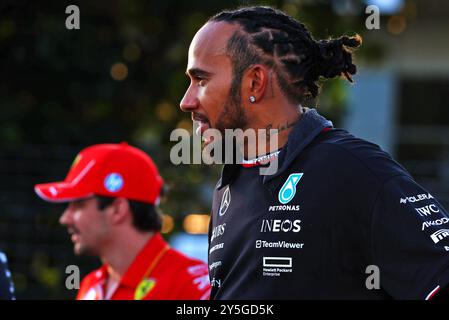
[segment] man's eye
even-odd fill
[[[74,210],[80,209],[85,207],[86,205],[86,200],[82,199],[84,200],[77,200],[70,203],[69,206]]]
[[[205,85],[206,79],[202,78],[203,77],[196,76],[195,78],[194,76],[194,81],[196,82],[198,86],[202,86]]]
[[[79,209],[83,207],[83,203],[77,202],[73,202],[75,203],[72,203],[71,207],[74,211],[75,210]]]

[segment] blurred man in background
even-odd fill
[[[277,130],[278,145],[267,154],[261,153],[242,164],[225,164],[214,194],[209,235],[209,258],[212,299],[427,299],[446,291],[449,280],[449,220],[446,212],[432,194],[416,183],[407,171],[376,145],[357,138],[343,130],[337,129],[314,109],[303,108],[303,102],[319,94],[319,80],[341,76],[352,82],[351,76],[356,73],[351,50],[361,45],[361,37],[357,36],[316,41],[303,24],[284,13],[267,7],[248,7],[230,11],[224,11],[211,18],[196,34],[189,47],[187,73],[191,83],[180,104],[181,110],[192,113],[192,119],[197,122],[201,134],[212,128],[224,133],[226,129]],[[278,170],[270,175],[261,176],[262,159],[278,160]],[[216,143],[215,139],[204,144]]]
[[[14,286],[11,277],[11,273],[8,268],[7,259],[6,255],[2,252],[0,252],[0,300],[15,300],[14,291]]]
[[[75,160],[64,182],[40,184],[35,186],[35,190],[42,199],[51,202],[67,202],[68,206],[60,219],[60,223],[67,227],[74,245],[74,250],[77,255],[87,254],[100,257],[103,266],[84,277],[76,299],[82,300],[177,299],[175,300],[208,299],[210,290],[207,265],[198,260],[190,258],[169,247],[160,234],[162,223],[158,208],[163,182],[153,161],[144,152],[125,143],[95,145],[82,150]]]

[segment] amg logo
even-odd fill
[[[294,249],[302,249],[304,245],[304,243],[289,243],[284,241],[270,242],[262,240],[257,240],[256,243],[256,248],[275,248]]]
[[[432,240],[433,240],[435,244],[447,237],[449,236],[449,229],[441,229],[437,231],[430,236]]]
[[[428,227],[433,226],[439,226],[443,224],[445,224],[449,222],[449,218],[445,217],[440,219],[432,221],[427,221],[422,224],[422,230],[423,230]]]
[[[286,219],[288,220],[272,219],[263,219],[261,227],[260,232],[293,232],[298,233],[301,229],[300,224],[301,220],[293,220],[293,221]]]
[[[211,241],[210,239],[211,243],[215,238],[217,238],[222,235],[223,235],[225,231],[226,223],[221,224],[223,225],[219,225],[214,228],[212,232]]]
[[[415,208],[415,209],[419,214],[421,216],[427,216],[432,214],[433,211],[433,213],[437,213],[440,211],[438,207],[437,208],[435,204],[431,204],[420,208]]]
[[[427,194],[420,194],[416,196],[414,196],[403,198],[400,199],[400,203],[403,204],[407,203],[408,202],[412,203],[417,202],[423,200],[433,199],[433,196],[429,193]]]

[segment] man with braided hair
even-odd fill
[[[209,269],[213,299],[429,299],[436,296],[442,297],[449,280],[449,219],[446,212],[431,193],[415,182],[409,173],[376,145],[357,138],[343,130],[337,129],[314,109],[303,108],[303,101],[318,96],[318,79],[343,76],[350,82],[356,71],[351,50],[362,44],[359,35],[319,41],[315,40],[303,24],[282,12],[268,7],[245,7],[237,10],[221,12],[210,19],[195,35],[189,48],[187,72],[191,82],[180,104],[182,110],[190,113],[199,126],[198,133],[203,134],[210,128],[223,132],[227,129],[277,129],[278,146],[268,149],[269,155],[258,153],[256,159],[247,159],[241,164],[225,164],[220,179],[214,192],[209,233]],[[261,156],[278,162],[278,169],[270,175],[260,175]],[[247,141],[243,146],[243,155],[249,146]],[[205,145],[216,141],[206,138]]]

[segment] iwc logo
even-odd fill
[[[302,177],[304,173],[291,173],[280,190],[278,195],[278,199],[281,204],[286,204],[292,200],[296,193],[296,187],[299,181]]]
[[[221,203],[219,211],[219,215],[222,216],[225,214],[229,207],[231,200],[231,195],[229,187],[229,185],[224,192],[223,194]]]

